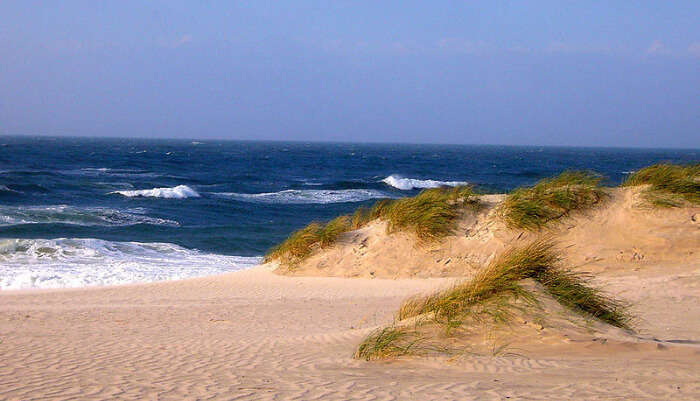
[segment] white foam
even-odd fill
[[[455,187],[468,184],[467,182],[459,181],[448,181],[426,180],[407,178],[402,177],[398,175],[391,175],[381,180],[381,181],[395,188],[402,190],[406,190],[430,188],[435,188],[449,186]]]
[[[151,197],[164,198],[181,199],[201,196],[195,190],[185,185],[180,185],[171,188],[165,187],[140,190],[132,190],[114,191],[110,193],[123,195],[129,197]]]
[[[52,205],[48,206],[0,206],[0,226],[5,226],[25,224],[45,224],[58,223],[85,226],[125,226],[141,224],[168,226],[179,226],[178,222],[173,220],[150,217],[145,215],[146,210],[138,208],[122,210],[100,207],[78,207],[63,205]]]
[[[370,199],[387,198],[391,196],[378,190],[366,189],[346,189],[344,190],[285,190],[277,192],[251,194],[245,193],[215,193],[215,195],[228,197],[242,201],[259,203],[282,204],[325,204],[334,203],[357,202],[365,201]]]
[[[10,192],[17,193],[20,191],[13,190],[4,185],[0,185],[0,191],[6,192]]]
[[[58,288],[124,284],[179,279],[211,275],[240,270],[260,264],[261,258],[219,255],[190,250],[173,244],[163,243],[115,242],[96,239],[64,239],[8,239],[0,240],[0,289]]]

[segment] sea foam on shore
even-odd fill
[[[8,239],[0,240],[0,290],[13,289],[79,287],[148,282],[204,276],[245,269],[257,265],[262,259],[258,257],[250,257],[219,255],[187,249],[174,244],[161,243],[118,242],[95,239]]]

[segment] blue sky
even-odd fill
[[[0,134],[166,137],[247,139],[562,145],[587,146],[700,147],[700,1],[498,1],[466,2],[234,1],[7,1],[0,2]]]

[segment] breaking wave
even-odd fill
[[[324,204],[335,203],[358,202],[374,199],[391,197],[390,195],[381,191],[369,189],[320,190],[298,190],[285,190],[276,192],[252,194],[242,193],[217,193],[214,195],[226,197],[241,201],[259,203],[282,204]]]
[[[402,190],[406,190],[430,188],[435,188],[449,186],[453,187],[468,184],[467,182],[459,181],[448,181],[426,180],[409,178],[405,178],[398,175],[391,175],[380,181],[392,187]]]
[[[96,239],[10,239],[0,240],[0,289],[58,288],[137,283],[179,279],[204,276],[245,269],[260,264],[261,258],[211,254],[184,248],[174,244],[162,243],[115,242]]]
[[[200,194],[193,189],[185,185],[180,185],[171,188],[165,187],[140,190],[130,190],[114,191],[109,193],[118,194],[129,197],[151,197],[162,198],[181,199],[195,197],[200,197]]]
[[[123,211],[104,207],[78,207],[63,205],[53,206],[0,206],[0,226],[6,226],[26,224],[68,224],[84,226],[126,226],[144,224],[176,227],[180,224],[176,221],[147,216],[144,209],[128,209]]]

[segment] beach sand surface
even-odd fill
[[[545,343],[525,351],[516,349],[494,355],[457,355],[450,357],[406,358],[383,362],[366,362],[351,358],[357,345],[373,328],[389,323],[396,308],[404,297],[450,284],[450,278],[384,280],[380,279],[280,276],[261,268],[199,279],[103,288],[5,292],[0,295],[0,400],[457,400],[552,399],[653,400],[700,400],[700,266],[692,263],[676,265],[645,265],[643,269],[602,272],[598,280],[617,295],[634,303],[639,341],[613,344],[602,341],[571,342],[553,349]]]

